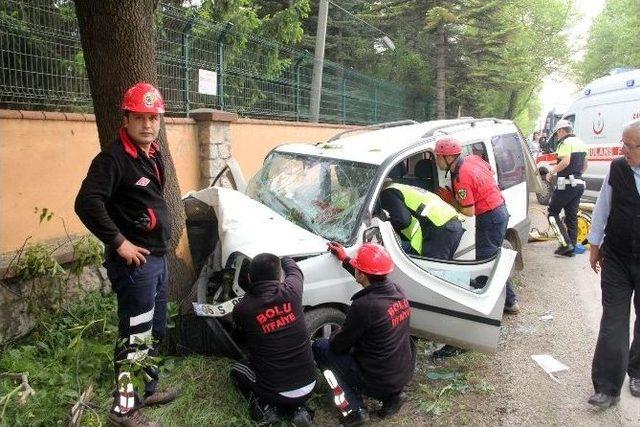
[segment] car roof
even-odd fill
[[[438,136],[454,134],[463,142],[478,134],[477,129],[489,129],[489,127],[497,125],[514,127],[512,122],[507,120],[462,118],[464,119],[438,120],[374,130],[365,128],[359,129],[363,132],[353,134],[313,145],[300,143],[287,144],[277,147],[274,151],[305,155],[331,158],[378,165],[382,164],[386,159],[423,140],[426,148],[433,148]]]

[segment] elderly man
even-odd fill
[[[602,267],[601,282],[603,311],[598,339],[592,364],[592,377],[595,393],[589,400],[590,404],[604,408],[617,405],[626,370],[630,378],[629,385],[632,396],[640,397],[640,302],[640,209],[640,119],[625,125],[622,136],[622,157],[612,161],[609,171],[605,179],[593,214],[591,231],[588,237],[590,244],[590,264],[597,274]],[[629,307],[632,295],[636,314],[633,341],[629,349]]]
[[[552,168],[546,176],[547,181],[551,182],[553,176],[557,176],[556,185],[551,197],[548,210],[548,220],[557,237],[560,245],[553,253],[563,256],[574,256],[574,250],[577,243],[577,216],[581,196],[584,192],[585,184],[581,177],[588,164],[587,157],[588,150],[585,144],[572,133],[572,123],[564,119],[558,122],[553,132],[557,139],[557,151],[558,163]],[[566,228],[559,216],[564,208]]]

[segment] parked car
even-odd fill
[[[373,241],[385,245],[396,265],[389,277],[406,290],[412,309],[411,323],[412,333],[467,348],[490,352],[496,350],[503,311],[506,281],[516,260],[516,266],[521,267],[521,251],[529,233],[528,192],[539,190],[540,181],[534,162],[518,129],[511,121],[492,119],[459,119],[424,122],[398,122],[344,132],[323,143],[281,145],[268,154],[262,167],[245,187],[236,167],[231,163],[229,174],[237,189],[216,186],[225,175],[221,173],[211,187],[191,193],[186,197],[189,238],[196,267],[203,267],[196,285],[196,312],[218,319],[228,332],[233,328],[228,315],[243,294],[246,284],[246,269],[252,257],[263,252],[292,256],[298,263],[305,276],[303,301],[307,325],[312,337],[329,336],[343,321],[352,295],[361,288],[327,250],[327,241],[341,242],[352,257],[363,242]],[[401,162],[406,174],[394,180],[431,190],[448,184],[449,177],[436,167],[434,152],[436,141],[446,135],[459,139],[463,146],[463,155],[474,154],[482,156],[491,164],[510,213],[505,247],[490,259],[475,261],[474,218],[463,218],[466,231],[452,262],[406,254],[378,200],[384,179]],[[471,282],[480,280],[487,283],[482,289],[473,289]]]
[[[640,69],[634,69],[612,74],[595,80],[587,85],[581,93],[567,109],[564,114],[563,118],[571,122],[574,128],[574,133],[586,143],[589,149],[588,159],[590,164],[583,175],[586,185],[583,200],[589,202],[595,201],[612,160],[620,156],[622,127],[626,122],[640,118]],[[551,167],[558,162],[554,153],[541,155],[536,159],[541,175],[546,175]],[[541,204],[549,204],[552,188],[547,182],[545,189],[538,195],[538,199]]]

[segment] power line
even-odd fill
[[[341,6],[331,0],[329,0],[329,3],[359,21],[378,32],[386,36],[390,39],[391,37],[383,31],[357,16]]]

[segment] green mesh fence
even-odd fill
[[[243,38],[229,25],[192,17],[184,9],[161,4],[157,13],[157,60],[159,85],[167,103],[167,110],[174,115],[186,115],[193,109],[207,107],[236,112],[243,116],[298,120],[308,120],[313,63],[313,54],[254,36]],[[39,110],[91,111],[92,105],[73,4],[69,2],[0,0],[0,108]],[[429,116],[431,105],[425,100],[417,100],[402,86],[371,77],[325,60],[321,101],[320,120],[324,122],[367,124],[412,118],[422,120]],[[202,72],[213,78],[215,94],[204,93],[198,82]]]

